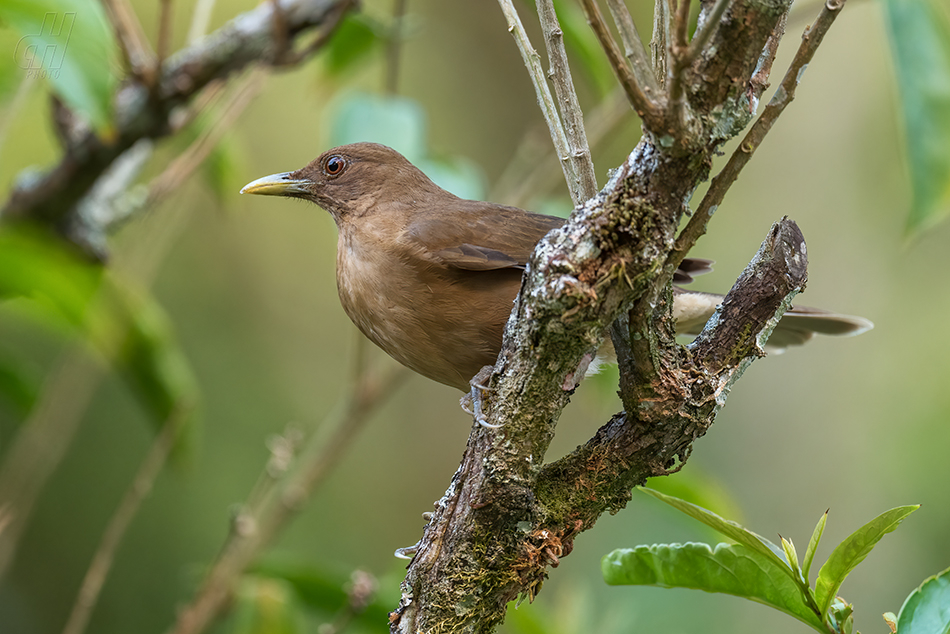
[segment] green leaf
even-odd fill
[[[885,0],[885,17],[892,47],[898,85],[898,93],[903,113],[906,146],[914,201],[908,221],[908,231],[915,232],[925,230],[950,214],[950,129],[950,15],[943,0]]]
[[[825,632],[820,618],[805,604],[800,587],[788,575],[788,567],[761,553],[740,544],[719,544],[713,549],[707,544],[687,543],[683,544],[663,544],[616,550],[603,558],[601,566],[604,580],[610,585],[645,585],[668,588],[681,587],[734,595],[771,606],[794,617],[821,632]]]
[[[191,430],[195,421],[194,411],[198,396],[197,384],[162,309],[143,290],[134,290],[130,284],[105,273],[101,266],[82,259],[64,243],[39,233],[7,228],[0,232],[0,299],[18,297],[30,300],[43,316],[63,324],[90,345],[121,373],[159,426],[171,421]],[[179,446],[187,439],[187,435],[179,435]]]
[[[950,568],[924,581],[921,586],[912,592],[904,602],[897,620],[899,634],[950,634]]]
[[[6,355],[0,355],[0,402],[7,402],[19,417],[25,418],[35,403],[40,389],[40,378],[33,372],[29,372],[22,363],[16,363]]]
[[[108,319],[115,324],[116,330],[110,337],[120,336],[117,344],[107,341],[100,341],[99,346],[104,352],[114,345],[113,362],[159,426],[166,424],[178,424],[176,443],[177,451],[187,451],[194,438],[198,422],[197,407],[199,399],[199,387],[190,366],[174,335],[173,329],[163,309],[152,297],[141,289],[134,289],[128,282],[120,282],[113,276],[107,276],[104,290],[110,297],[112,305],[107,309],[115,312]]]
[[[781,544],[785,555],[786,561],[794,573],[799,576],[802,576],[797,553],[793,541],[780,536],[781,538]]]
[[[783,570],[790,579],[796,580],[796,575],[783,559],[783,551],[769,540],[749,530],[735,522],[725,519],[714,513],[703,508],[674,497],[663,494],[655,490],[638,486],[639,490],[668,504],[716,530],[727,537],[771,560],[776,566]]]
[[[384,144],[400,152],[414,165],[427,157],[426,142],[426,118],[423,110],[416,101],[404,97],[373,95],[362,93],[350,93],[338,101],[332,109],[330,140],[332,147],[362,141],[369,141]]]
[[[836,547],[820,570],[815,585],[815,598],[822,615],[827,612],[843,582],[848,575],[859,563],[863,561],[882,537],[893,530],[911,513],[918,509],[920,505],[910,505],[895,508],[883,513],[866,524],[850,535]]]
[[[242,580],[237,597],[237,607],[233,631],[236,634],[296,634],[302,631],[300,625],[302,615],[296,605],[294,593],[290,584],[274,578],[264,578],[246,577]]]
[[[47,80],[55,91],[70,108],[86,116],[96,130],[105,135],[111,134],[112,105],[111,101],[116,79],[111,71],[116,47],[112,32],[108,26],[100,4],[86,0],[4,0],[0,5],[0,19],[22,35],[13,52],[17,64],[22,71]]]
[[[375,21],[364,13],[351,13],[347,14],[336,30],[323,53],[325,68],[330,75],[337,76],[349,71],[359,62],[366,58],[382,41],[378,34],[379,26]]]
[[[828,511],[826,510],[819,520],[815,528],[807,546],[802,566],[803,577],[806,584],[809,583],[810,568],[813,560],[827,521]]]

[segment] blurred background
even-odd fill
[[[841,594],[856,607],[856,627],[867,633],[888,631],[879,614],[898,610],[907,594],[925,578],[950,566],[950,459],[950,333],[945,326],[950,308],[945,266],[950,227],[944,224],[911,240],[904,234],[911,200],[894,77],[880,5],[870,0],[851,0],[809,67],[794,101],[726,198],[692,255],[716,260],[716,271],[694,283],[698,289],[725,293],[756,250],[773,222],[786,214],[799,224],[808,242],[810,281],[800,303],[870,318],[876,329],[855,339],[826,338],[751,365],[707,436],[699,440],[681,475],[682,486],[704,491],[711,508],[774,540],[780,532],[804,549],[816,520],[831,509],[818,562],[844,537],[887,508],[919,502],[923,507],[881,543],[845,584]],[[259,95],[230,129],[212,163],[157,207],[128,223],[110,240],[115,265],[147,279],[141,260],[151,249],[166,250],[155,267],[152,291],[170,320],[201,390],[201,429],[190,453],[163,471],[125,537],[88,631],[122,634],[166,631],[221,547],[237,505],[246,499],[269,458],[268,441],[292,424],[311,430],[331,416],[352,379],[358,334],[338,304],[334,275],[336,229],[329,215],[308,203],[237,195],[241,185],[264,175],[299,168],[341,140],[385,140],[373,125],[347,122],[355,107],[386,91],[386,48],[369,44],[358,61],[333,67],[325,54],[291,72],[265,75]],[[295,567],[344,583],[355,569],[378,576],[383,608],[394,607],[405,565],[392,552],[420,539],[424,513],[443,494],[464,448],[472,419],[460,410],[456,391],[413,375],[375,413],[322,485],[263,559],[262,565]],[[566,188],[550,155],[550,186],[521,201],[505,183],[527,132],[549,143],[527,74],[496,3],[412,0],[406,16],[396,92],[407,100],[418,159],[459,193],[546,211],[570,211]],[[0,584],[0,633],[60,632],[102,532],[152,441],[154,429],[124,382],[106,372],[63,462],[40,497],[9,574]],[[645,543],[720,540],[702,526],[636,492],[628,508],[583,534],[534,602],[509,610],[507,632],[802,632],[806,626],[752,602],[690,591],[605,586],[600,577],[600,558],[612,549]],[[48,94],[41,82],[29,87],[13,111],[16,78],[2,105],[5,121],[0,157],[0,196],[5,198],[21,169],[54,163],[59,151],[49,123]],[[615,369],[581,386],[560,422],[550,460],[571,451],[619,409]],[[0,345],[41,378],[67,344],[63,333],[4,309],[0,313]],[[600,186],[638,141],[640,123],[627,116],[593,150]],[[801,1],[794,11],[775,67],[778,80],[820,3]],[[577,63],[573,71],[584,105],[592,109],[604,95],[604,75]],[[0,403],[0,453],[10,446],[23,418],[10,403]],[[360,31],[392,20],[389,0],[365,0]],[[210,29],[255,6],[253,0],[220,0],[214,4]],[[192,2],[179,2],[173,13],[173,44],[181,47],[191,22]],[[132,1],[147,33],[156,33],[157,2]],[[175,140],[160,145],[148,169],[156,173],[182,148]],[[372,371],[387,372],[395,363],[374,349],[365,352]],[[649,33],[651,3],[631,4],[642,33]],[[529,6],[519,5],[537,47],[541,45]],[[333,617],[309,612],[304,632]],[[3,30],[0,48],[15,46],[17,35]],[[213,631],[234,631],[237,616],[218,624]]]

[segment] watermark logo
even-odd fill
[[[39,34],[23,36],[17,43],[14,53],[15,61],[20,68],[26,71],[29,77],[57,79],[64,61],[71,32],[76,18],[76,12],[57,13],[48,11],[45,15]]]

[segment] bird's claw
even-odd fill
[[[491,366],[485,366],[470,382],[472,390],[460,399],[460,407],[468,414],[473,417],[480,426],[486,429],[497,429],[503,426],[489,423],[487,417],[482,413],[481,402],[482,394],[493,391],[488,385],[493,369]]]
[[[411,546],[406,547],[398,548],[394,551],[394,556],[398,558],[408,560],[412,559],[418,550],[419,544],[418,542]]]

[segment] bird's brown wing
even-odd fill
[[[527,212],[517,208],[476,201],[458,200],[455,208],[448,210],[436,210],[415,214],[407,230],[408,238],[443,264],[465,270],[482,271],[506,268],[523,268],[535,246],[547,232],[562,225],[564,219]]]
[[[518,208],[477,201],[459,200],[456,207],[448,212],[417,213],[406,231],[410,239],[442,264],[464,270],[483,271],[511,268],[523,268],[538,242],[550,231],[563,225],[565,219],[525,211]],[[711,271],[712,260],[696,258],[685,258],[674,275],[674,283],[681,284],[692,282],[694,277]]]

